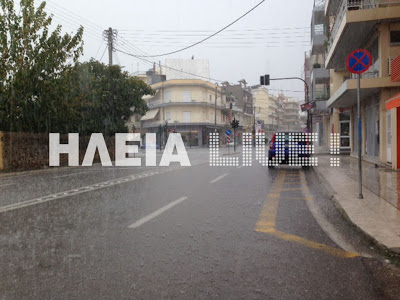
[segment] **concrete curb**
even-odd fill
[[[312,173],[318,183],[323,187],[323,191],[325,195],[329,197],[335,207],[341,214],[350,226],[356,229],[363,237],[374,245],[375,245],[378,250],[382,255],[399,260],[400,260],[400,248],[390,248],[385,245],[377,240],[371,235],[362,229],[360,226],[353,222],[345,210],[340,203],[337,197],[338,197],[335,191],[332,187],[329,182],[318,169],[318,167],[314,167]]]

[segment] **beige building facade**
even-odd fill
[[[397,138],[398,120],[397,107],[387,110],[386,103],[393,97],[400,92],[400,83],[390,78],[393,60],[400,55],[400,1],[379,0],[361,1],[353,1],[345,0],[339,1],[327,0],[325,7],[325,14],[329,17],[331,30],[326,46],[326,57],[325,64],[327,68],[331,69],[331,96],[327,104],[330,110],[331,118],[330,124],[331,132],[340,133],[345,125],[349,133],[349,149],[354,156],[358,153],[358,144],[359,130],[361,130],[363,159],[389,165],[394,169],[399,169],[399,152]],[[372,56],[372,65],[368,71],[361,75],[361,107],[362,123],[359,127],[357,115],[357,77],[346,70],[345,63],[348,54],[359,48],[368,50]]]
[[[235,105],[231,100],[224,92],[223,88],[206,81],[195,79],[173,79],[151,85],[152,89],[155,90],[155,96],[149,96],[144,98],[150,110],[140,119],[140,130],[142,134],[148,132],[159,133],[161,125],[162,133],[157,138],[159,143],[164,144],[166,136],[169,132],[175,132],[180,133],[184,142],[187,146],[203,146],[208,145],[209,134],[216,131],[220,133],[220,141],[223,145],[226,143],[224,131],[230,128],[230,111],[232,102],[232,116],[240,121],[240,126],[238,132],[251,132],[252,116],[245,114],[235,109]]]

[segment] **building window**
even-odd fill
[[[203,90],[202,93],[202,100],[206,100],[206,94]]]
[[[400,31],[390,31],[390,42],[391,46],[393,44],[400,44]]]
[[[212,101],[212,97],[213,98],[211,93],[209,96],[209,100]]]
[[[191,92],[189,91],[184,91],[183,101],[186,102],[190,102],[191,100]]]
[[[314,27],[315,36],[316,35],[320,35],[324,34],[324,24],[316,24]]]
[[[202,121],[206,121],[206,112],[202,112]]]
[[[171,112],[167,112],[166,114],[166,118],[169,122],[171,119]]]
[[[191,122],[191,112],[183,112],[183,122]]]
[[[213,121],[214,117],[214,115],[211,111],[209,114],[209,120],[212,121]]]
[[[166,94],[166,99],[167,101],[171,101],[171,91],[167,91]]]

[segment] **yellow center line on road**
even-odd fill
[[[259,220],[256,225],[256,230],[266,230],[270,228],[274,228],[279,204],[279,199],[276,195],[280,195],[280,191],[282,187],[284,179],[284,172],[279,172],[276,180],[272,187],[271,192],[267,195],[267,199],[264,205],[260,215]]]
[[[289,199],[298,200],[303,200],[310,201],[314,199],[311,197],[299,197],[283,196],[278,195],[280,196],[273,195],[275,196],[269,196],[269,199],[275,198],[282,199],[287,199],[291,200]]]
[[[305,188],[301,187],[297,188],[283,188],[282,187],[281,192],[284,191],[307,191]]]
[[[309,201],[313,201],[314,199],[307,185],[305,178],[304,173],[299,174],[300,179],[299,183],[303,186],[300,188],[290,188],[292,189],[282,188],[286,185],[285,181],[287,174],[281,171],[278,175],[276,180],[273,185],[271,190],[268,194],[257,223],[254,230],[257,232],[265,233],[286,241],[297,243],[306,247],[318,250],[339,258],[351,258],[358,257],[360,254],[332,247],[319,243],[294,235],[283,232],[276,229],[276,221],[280,199],[304,200]],[[298,190],[302,191],[302,197],[281,196],[281,191],[298,191]]]

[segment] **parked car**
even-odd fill
[[[303,132],[275,132],[270,142],[270,148],[268,152],[268,167],[274,167],[271,163],[273,160],[273,158],[280,159],[279,164],[290,164],[290,156],[292,159],[292,164],[296,164],[296,162],[300,162],[302,158],[310,158],[312,148],[309,139],[311,138]],[[306,168],[310,166],[305,164],[302,164],[302,167]]]

